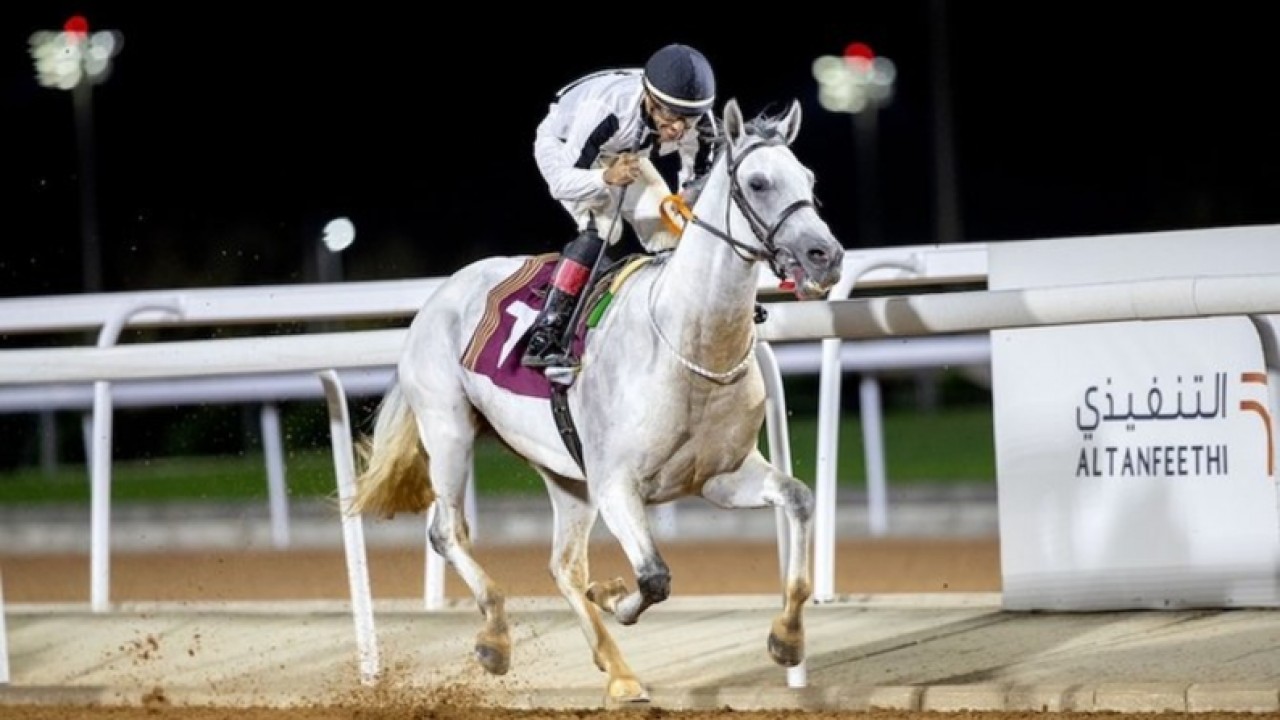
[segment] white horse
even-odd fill
[[[380,405],[371,442],[366,440],[356,498],[350,510],[386,517],[436,506],[428,539],[470,588],[485,619],[474,646],[478,662],[492,674],[508,671],[511,646],[503,593],[472,555],[464,511],[465,489],[477,434],[491,431],[544,479],[554,508],[554,537],[549,571],[578,618],[599,669],[607,674],[606,698],[610,703],[647,701],[649,694],[621,654],[602,619],[601,609],[626,626],[669,595],[671,577],[647,523],[646,506],[696,494],[723,508],[781,507],[789,525],[783,608],[772,624],[766,647],[777,664],[795,667],[804,657],[803,607],[811,594],[810,558],[813,494],[805,484],[772,466],[757,448],[767,397],[755,358],[754,311],[759,261],[793,280],[799,299],[821,298],[840,277],[843,250],[814,206],[812,174],[788,148],[800,128],[801,110],[795,101],[783,115],[745,121],[735,99],[725,103],[719,155],[673,251],[640,269],[621,285],[602,320],[587,336],[576,381],[568,390],[569,405],[581,438],[581,467],[567,449],[546,399],[512,390],[475,360],[484,340],[494,367],[519,367],[520,340],[535,312],[518,300],[501,307],[502,289],[520,285],[513,279],[532,265],[526,257],[489,257],[461,269],[442,285],[413,320],[396,381]],[[618,540],[633,569],[638,589],[629,590],[622,579],[590,583],[587,544],[598,513]]]

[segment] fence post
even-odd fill
[[[766,427],[770,462],[783,473],[792,474],[792,466],[784,388],[782,383],[781,374],[773,349],[767,342],[759,342],[756,346],[756,354],[766,389]],[[785,587],[788,554],[790,550],[787,529],[787,521],[783,508],[775,508],[775,514],[780,575]],[[807,664],[803,661],[798,665],[787,669],[788,688],[802,688],[807,686]]]
[[[325,370],[318,374],[325,389],[330,425],[330,432],[339,500],[342,526],[358,652],[361,681],[366,685],[375,683],[380,673],[380,660],[372,607],[372,601],[362,521],[360,515],[353,515],[348,511],[355,495],[355,475],[351,428],[345,392],[335,370]]]
[[[260,411],[260,423],[263,449],[267,475],[268,502],[271,530],[272,545],[277,549],[287,548],[290,544],[290,531],[286,475],[279,409],[273,401],[262,404]]]
[[[10,672],[7,640],[6,619],[6,613],[3,589],[2,575],[0,575],[0,685],[7,685],[10,681]]]
[[[93,383],[94,392],[90,446],[91,498],[90,596],[92,612],[106,612],[109,608],[110,519],[113,412],[109,381],[100,381]],[[100,332],[97,347],[104,348],[115,345],[125,325],[133,315],[150,309],[182,315],[181,306],[177,301],[144,301],[129,306],[109,319]]]
[[[834,556],[837,492],[838,442],[841,411],[840,404],[843,363],[841,357],[842,338],[822,338],[822,357],[820,375],[818,434],[816,455],[815,564],[814,598],[817,603],[834,601]],[[864,444],[867,448],[868,497],[870,518],[887,518],[884,504],[886,480],[883,465],[883,454],[879,445],[873,450],[869,443],[883,441],[867,434],[867,428],[873,426],[879,429],[880,409],[878,403],[874,408],[864,407],[863,411],[873,410],[873,417],[864,417]],[[857,280],[867,273],[878,268],[893,268],[918,273],[922,270],[923,259],[915,253],[904,259],[894,258],[875,259],[846,268],[847,273],[829,293],[828,300],[847,300]],[[887,528],[873,523],[871,535],[883,535]],[[873,459],[879,460],[879,465],[873,465]]]

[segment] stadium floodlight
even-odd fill
[[[82,83],[100,83],[106,80],[110,72],[112,58],[120,52],[123,42],[123,34],[112,30],[105,30],[89,33],[88,20],[77,14],[66,21],[61,31],[38,31],[29,36],[30,51],[35,63],[38,80],[42,86],[71,91]]]
[[[876,54],[868,43],[851,41],[844,49],[842,56],[826,55],[817,58],[812,65],[813,75],[818,84],[818,99],[821,106],[831,112],[848,113],[852,119],[856,152],[854,162],[857,179],[859,210],[857,214],[859,243],[869,246],[878,246],[882,241],[879,228],[877,190],[878,117],[880,109],[891,101],[898,70],[891,59]]]
[[[856,114],[870,107],[877,108],[884,106],[890,101],[897,72],[895,64],[889,58],[876,55],[869,45],[855,41],[846,47],[843,56],[825,55],[816,59],[813,64],[813,75],[819,86],[819,101],[823,108],[830,111]]]
[[[100,244],[98,240],[95,179],[92,87],[106,80],[110,73],[112,59],[121,52],[124,36],[116,30],[106,30],[90,33],[88,20],[83,15],[74,15],[65,22],[61,31],[37,31],[29,37],[30,52],[35,64],[37,81],[43,86],[68,91],[72,93],[80,167],[82,254],[82,277],[85,292],[102,291],[102,268]]]

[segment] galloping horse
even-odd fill
[[[371,441],[366,439],[356,497],[349,511],[389,517],[398,512],[421,512],[436,503],[428,540],[469,586],[485,620],[474,645],[477,661],[492,674],[509,669],[511,646],[503,593],[472,555],[464,510],[465,489],[478,433],[491,431],[544,479],[555,511],[551,575],[578,618],[598,668],[607,674],[606,697],[609,702],[648,701],[647,691],[624,659],[602,620],[601,609],[628,626],[648,607],[669,597],[671,577],[647,523],[646,506],[696,494],[724,508],[781,507],[789,524],[783,608],[772,624],[766,647],[777,664],[796,667],[804,658],[803,606],[811,595],[810,559],[813,494],[805,484],[771,466],[757,447],[767,399],[755,356],[754,309],[759,261],[793,281],[799,299],[821,298],[840,277],[843,250],[814,206],[813,176],[789,148],[800,127],[800,105],[793,101],[786,113],[745,121],[735,99],[725,105],[718,158],[693,208],[683,209],[684,227],[677,247],[637,271],[618,288],[603,318],[587,335],[576,380],[568,390],[569,406],[581,436],[581,466],[568,450],[544,395],[517,393],[475,362],[482,335],[494,366],[519,366],[521,336],[535,312],[518,301],[500,305],[501,292],[532,260],[524,257],[485,258],[461,269],[436,291],[411,323],[396,382],[380,403]],[[618,540],[635,573],[637,589],[629,591],[622,579],[590,583],[587,544],[598,513]]]

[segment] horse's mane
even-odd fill
[[[744,128],[747,133],[758,136],[765,140],[775,141],[784,139],[781,126],[787,114],[785,109],[771,114],[767,109],[746,122]]]

